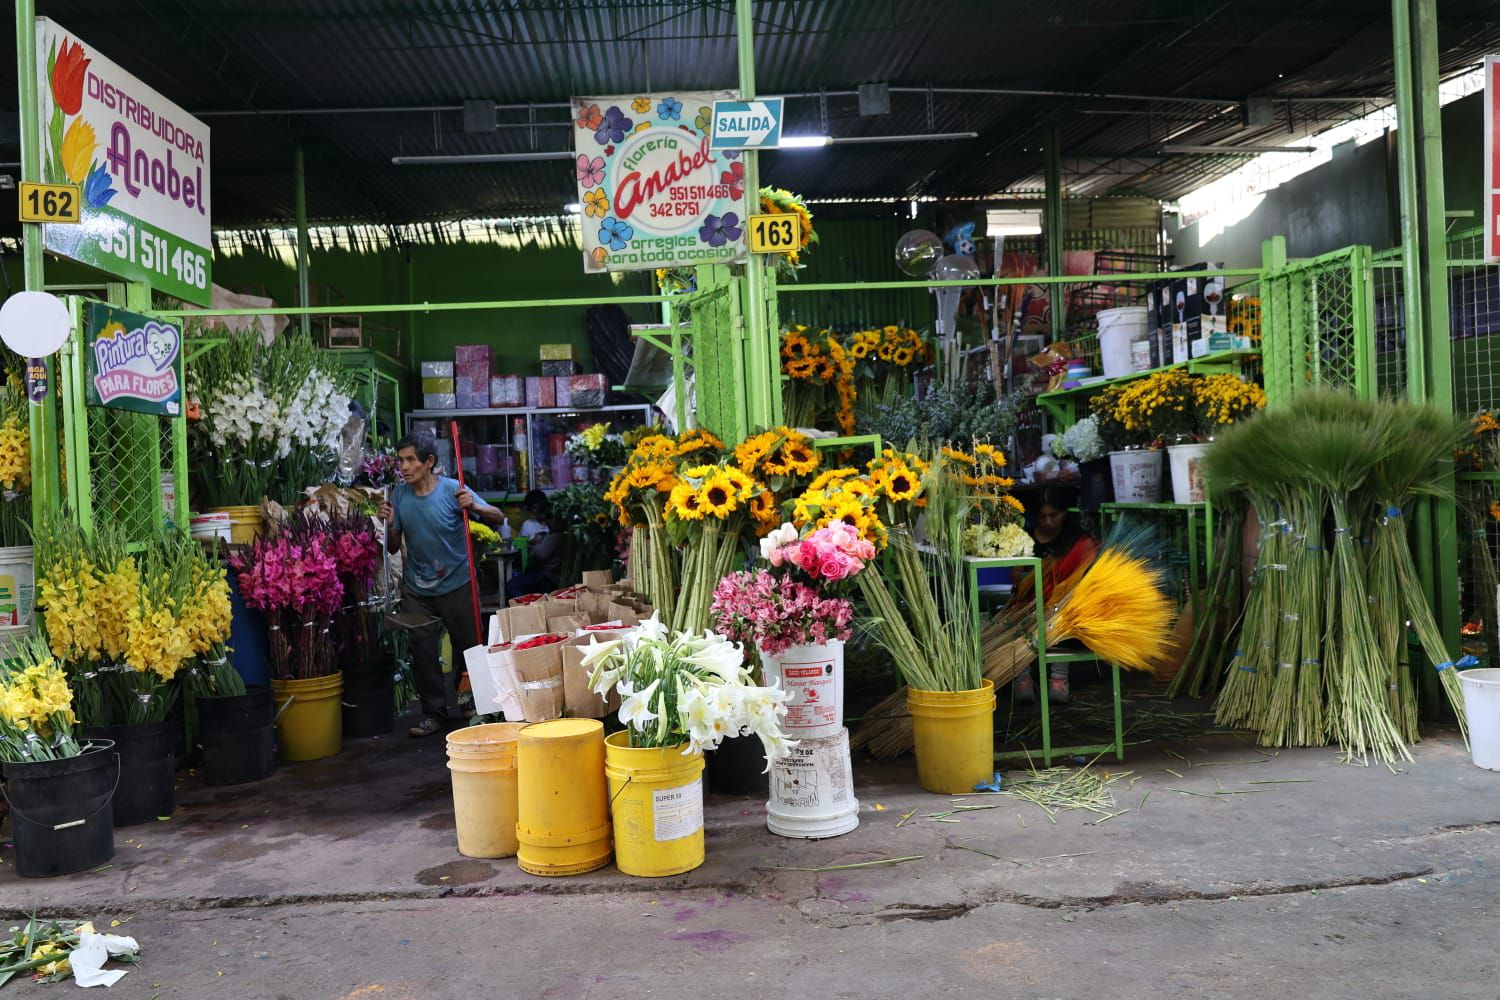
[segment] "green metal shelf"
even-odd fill
[[[1459,482],[1500,482],[1500,471],[1470,471],[1457,473],[1456,477]]]
[[[1111,386],[1147,377],[1166,371],[1184,368],[1193,373],[1201,368],[1218,367],[1260,357],[1261,350],[1253,348],[1249,350],[1236,349],[1210,353],[1189,360],[1099,381],[1077,387],[1052,391],[1039,394],[1037,400],[1041,406],[1054,401],[1067,400],[1089,395]]]

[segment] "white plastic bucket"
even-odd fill
[[[1476,766],[1494,771],[1500,771],[1500,669],[1488,668],[1462,670],[1459,675],[1464,702],[1472,760]]]
[[[1134,306],[1103,310],[1098,313],[1098,333],[1103,375],[1111,378],[1131,374],[1134,370],[1131,354],[1131,341],[1145,333],[1147,320],[1145,307]]]
[[[216,512],[198,515],[190,519],[190,535],[194,540],[207,541],[221,539],[226,542],[231,542],[232,520],[228,512]]]
[[[859,824],[858,802],[854,795],[847,729],[840,729],[838,736],[825,739],[804,739],[785,756],[772,762],[769,775],[770,789],[767,825],[770,832],[788,838],[819,839],[837,836],[855,829]]]
[[[0,627],[30,629],[32,624],[34,597],[34,555],[32,546],[0,547]]]
[[[1190,443],[1167,447],[1173,489],[1173,501],[1177,503],[1198,504],[1206,502],[1206,493],[1202,470],[1202,460],[1209,448],[1209,443]]]
[[[834,640],[824,644],[793,646],[778,655],[760,652],[767,682],[779,678],[782,687],[793,694],[782,726],[792,739],[824,739],[837,736],[843,728],[844,679],[844,641]]]
[[[1116,503],[1158,503],[1161,498],[1163,452],[1159,449],[1146,450],[1112,451],[1109,456]]]
[[[33,633],[31,626],[22,626],[20,627],[0,627],[0,662],[8,660],[17,654],[19,643]]]

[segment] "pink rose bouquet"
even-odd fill
[[[867,562],[875,558],[876,552],[873,544],[864,538],[856,527],[843,522],[835,522],[801,537],[793,525],[784,524],[761,541],[762,555],[774,569],[790,568],[799,571],[814,583],[838,583],[849,579],[861,571]]]
[[[852,604],[848,599],[822,596],[814,586],[774,575],[765,569],[734,573],[722,579],[714,590],[710,610],[715,630],[734,641],[754,645],[768,655],[780,655],[792,646],[820,644],[849,638],[853,616]]]

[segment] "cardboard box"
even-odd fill
[[[546,376],[552,376],[557,377],[574,375],[579,373],[579,366],[575,360],[542,360],[541,365],[541,375]]]
[[[499,638],[502,642],[513,642],[517,636],[532,635],[543,633],[546,629],[546,619],[537,603],[536,604],[513,605],[496,613],[495,618],[498,622]]]
[[[413,419],[410,425],[411,433],[415,435],[420,434],[424,434],[436,437],[438,434],[438,422],[435,420],[423,419]]]
[[[451,377],[424,377],[421,381],[423,393],[452,393],[456,391],[456,380]]]
[[[539,357],[541,361],[564,360],[575,360],[575,353],[573,345],[569,343],[559,344],[540,344]]]
[[[526,406],[534,408],[556,407],[555,392],[555,379],[535,376],[527,376],[526,381]]]
[[[577,407],[601,407],[605,405],[608,386],[606,378],[603,374],[574,375],[569,377],[570,387],[571,405]]]
[[[487,368],[492,361],[492,349],[490,345],[484,344],[471,344],[467,345],[457,345],[454,349],[455,363],[483,363]]]
[[[420,377],[425,378],[454,378],[454,363],[450,361],[425,361],[420,363],[419,370]]]
[[[519,407],[525,405],[525,383],[523,377],[516,375],[495,375],[490,378],[489,383],[490,407]]]
[[[447,393],[423,393],[424,409],[434,410],[439,409],[454,409],[457,405],[456,394],[449,392]]]
[[[563,407],[572,406],[570,377],[557,377],[553,379],[555,386],[554,394],[556,406]]]
[[[520,686],[520,700],[527,722],[538,722],[562,717],[565,708],[562,662],[562,642],[527,648],[513,648],[510,654]]]

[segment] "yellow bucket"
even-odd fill
[[[629,732],[624,730],[606,738],[606,765],[613,826],[616,863],[620,871],[628,875],[650,877],[675,875],[695,869],[704,862],[704,840],[702,774],[705,765],[701,752],[684,756],[682,745],[664,748],[629,748]]]
[[[608,863],[612,853],[605,775],[605,746],[602,723],[597,720],[564,718],[528,725],[519,734],[517,756],[518,814],[517,818],[518,862],[520,869],[532,875],[561,876],[590,872]]]
[[[272,678],[271,685],[277,712],[277,726],[281,759],[288,761],[306,761],[322,759],[339,753],[342,739],[342,672],[336,672],[328,676],[306,679],[282,680]]]
[[[524,724],[498,723],[465,728],[449,734],[447,738],[448,766],[451,772],[458,847],[459,853],[472,858],[502,858],[516,855],[517,787],[516,751],[518,736]]]
[[[227,513],[230,518],[230,543],[239,545],[249,544],[263,535],[265,527],[264,519],[260,506],[255,505],[210,508],[210,513]]]
[[[993,681],[985,680],[981,688],[955,692],[937,692],[908,688],[908,705],[913,724],[919,784],[926,791],[945,794],[971,793],[977,785],[991,782],[995,771],[994,759],[993,715],[996,704]]]

